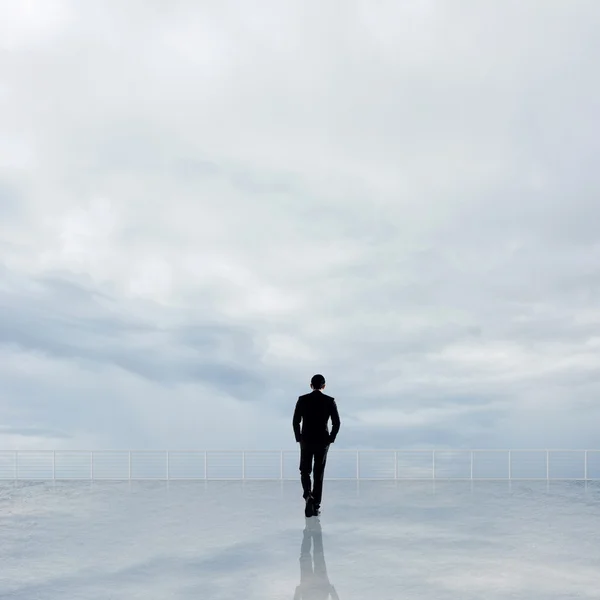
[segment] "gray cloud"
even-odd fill
[[[4,215],[4,218],[13,217],[18,213],[20,196],[19,192],[12,186],[8,184],[2,184],[0,187],[0,215]]]
[[[20,294],[13,298],[12,306],[5,300],[0,320],[0,343],[61,358],[96,363],[111,363],[157,383],[165,385],[198,379],[228,390],[250,387],[256,393],[263,385],[261,378],[249,367],[244,367],[241,352],[247,351],[247,362],[252,362],[252,346],[244,338],[248,333],[234,327],[216,326],[209,323],[205,332],[202,325],[188,323],[181,333],[162,328],[133,316],[114,314],[116,302],[112,301],[113,309],[102,306],[98,299],[112,300],[90,288],[62,278],[46,276],[29,283],[38,286],[37,294]],[[220,344],[230,341],[241,365],[227,362],[227,358],[217,358]]]
[[[67,434],[60,431],[35,427],[0,427],[0,434],[4,434],[35,437],[45,437],[53,439],[59,438],[68,439],[71,437]]]

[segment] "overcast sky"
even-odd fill
[[[0,0],[0,449],[62,449],[295,449],[291,420],[297,396],[310,391],[310,376],[322,372],[343,419],[337,448],[600,448],[600,177],[598,167],[600,123],[600,4],[595,0],[309,1],[271,2],[109,0],[102,2]]]

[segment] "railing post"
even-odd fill
[[[394,452],[395,463],[394,468],[395,466],[394,475],[394,479],[397,480],[398,478],[398,460],[397,451]]]
[[[433,450],[432,453],[432,479],[435,479],[435,466],[436,468],[435,459],[435,450]]]
[[[207,451],[204,451],[204,478],[206,481],[207,477]]]
[[[585,450],[584,465],[584,478],[587,482],[588,478],[588,450]]]
[[[280,480],[283,480],[283,451],[280,451]]]
[[[546,479],[549,480],[549,450],[546,450]]]
[[[167,449],[166,455],[166,459],[167,463],[166,467],[167,471],[166,470],[167,476],[167,482],[170,478],[170,454],[168,450]]]
[[[473,451],[471,451],[470,454],[470,479],[473,480],[473,464],[474,460]]]
[[[511,454],[511,450],[509,450],[508,453],[508,467],[509,481],[513,480],[512,479],[512,465]]]
[[[129,451],[128,454],[128,480],[131,481],[131,451]]]
[[[356,479],[359,480],[360,473],[359,468],[359,450],[357,450],[356,455]]]

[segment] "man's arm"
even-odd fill
[[[300,424],[302,416],[301,404],[300,397],[296,404],[296,405],[293,417],[293,428],[295,436],[296,442],[301,442]]]
[[[332,422],[332,430],[330,436],[330,443],[334,443],[337,435],[340,429],[341,423],[336,403],[334,399],[332,399],[331,408],[331,414],[330,414]]]

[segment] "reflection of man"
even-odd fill
[[[327,600],[330,596],[332,600],[340,600],[334,587],[329,581],[326,569],[323,547],[321,526],[318,519],[307,519],[302,541],[300,559],[301,580],[295,591],[294,600]],[[311,544],[311,537],[313,541],[314,567],[310,552]]]

